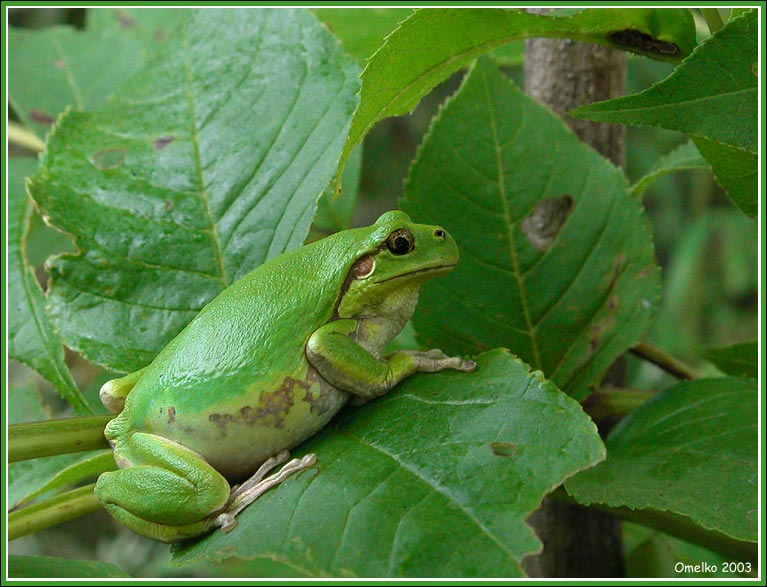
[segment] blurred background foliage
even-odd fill
[[[665,176],[653,183],[642,198],[654,231],[656,254],[663,271],[663,298],[647,340],[705,373],[716,373],[716,369],[700,357],[699,350],[756,339],[758,330],[758,275],[757,218],[748,218],[732,204],[707,170],[692,170]],[[12,554],[53,554],[74,559],[95,559],[114,563],[134,577],[181,576],[248,576],[247,563],[223,571],[219,566],[203,564],[179,568],[171,566],[167,548],[137,535],[113,522],[103,511],[12,542]],[[440,104],[458,89],[464,72],[458,73],[434,89],[409,116],[385,119],[368,134],[363,145],[359,192],[351,223],[353,227],[370,224],[382,212],[396,207],[411,161]],[[686,140],[680,132],[633,126],[627,128],[626,174],[632,184],[640,178],[663,156]],[[339,9],[322,16],[331,30],[342,26],[363,28],[359,43],[346,49],[358,56],[371,48],[371,39],[382,39],[410,13],[410,9],[374,9],[354,11],[359,19],[345,18]],[[35,215],[26,250],[44,289],[47,278],[43,264],[49,255],[74,249],[69,238],[45,226]],[[9,25],[36,29],[63,23],[80,29],[85,25],[88,10],[68,8],[10,9]],[[30,419],[66,415],[63,402],[35,372],[12,360],[9,371],[9,388],[36,387],[46,412]],[[629,55],[626,94],[636,93],[667,77],[674,65]],[[111,375],[69,351],[66,357],[75,379],[91,405],[99,411],[98,389]],[[660,390],[676,381],[651,364],[628,355],[629,387]],[[633,525],[627,526],[629,572],[637,556],[652,543],[657,548],[657,533]],[[496,51],[496,58],[505,64],[505,72],[522,88],[522,43]],[[8,401],[19,422],[32,414],[14,403],[13,395]],[[10,146],[9,156],[31,156],[35,154]],[[387,13],[385,18],[365,18],[365,12]],[[700,24],[699,41],[709,34],[705,24]],[[18,119],[9,106],[10,120]],[[100,538],[111,534],[109,542]]]

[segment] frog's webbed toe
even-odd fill
[[[226,510],[215,518],[212,524],[213,527],[218,527],[227,532],[235,528],[237,524],[236,517],[239,513],[269,489],[281,483],[290,476],[305,469],[312,467],[316,462],[316,454],[308,454],[299,459],[294,459],[286,463],[279,472],[266,478],[266,473],[276,466],[286,461],[289,455],[287,451],[282,451],[264,462],[254,475],[233,491],[230,496],[229,503]]]

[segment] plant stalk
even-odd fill
[[[718,8],[700,8],[701,13],[706,21],[709,31],[712,35],[723,27],[724,25],[721,15]]]
[[[115,415],[103,415],[52,420],[32,423],[15,424],[8,427],[8,462],[14,462],[46,456],[109,448],[109,445],[104,436],[104,427]]]
[[[43,151],[45,145],[39,138],[25,127],[15,122],[9,122],[7,127],[9,143],[14,144],[18,146],[35,152],[39,152]]]
[[[90,484],[58,495],[13,512],[8,515],[8,539],[13,540],[27,534],[33,533],[100,509],[101,505],[94,491],[95,484]]]
[[[682,361],[670,355],[646,341],[642,341],[635,347],[631,349],[632,353],[652,363],[673,376],[683,380],[692,380],[700,378],[700,374],[693,368]]]
[[[623,417],[636,409],[657,394],[657,390],[648,390],[613,387],[605,387],[591,394],[583,404],[584,410],[596,421]]]

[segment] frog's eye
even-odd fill
[[[391,233],[386,240],[386,245],[392,254],[397,255],[403,255],[412,251],[414,247],[414,236],[406,229],[398,229]]]

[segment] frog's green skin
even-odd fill
[[[101,398],[112,411],[122,410],[105,429],[120,469],[100,476],[95,492],[112,515],[138,532],[163,541],[173,541],[200,534],[222,523],[220,514],[232,511],[229,481],[240,481],[252,474],[267,459],[293,447],[321,429],[352,395],[361,402],[386,392],[399,381],[417,371],[436,371],[448,368],[471,371],[476,364],[435,351],[398,351],[384,359],[382,349],[406,324],[417,304],[419,287],[426,280],[449,272],[459,259],[455,241],[440,227],[414,224],[403,212],[388,212],[372,226],[344,231],[280,256],[258,267],[218,295],[146,368],[105,384]]]

